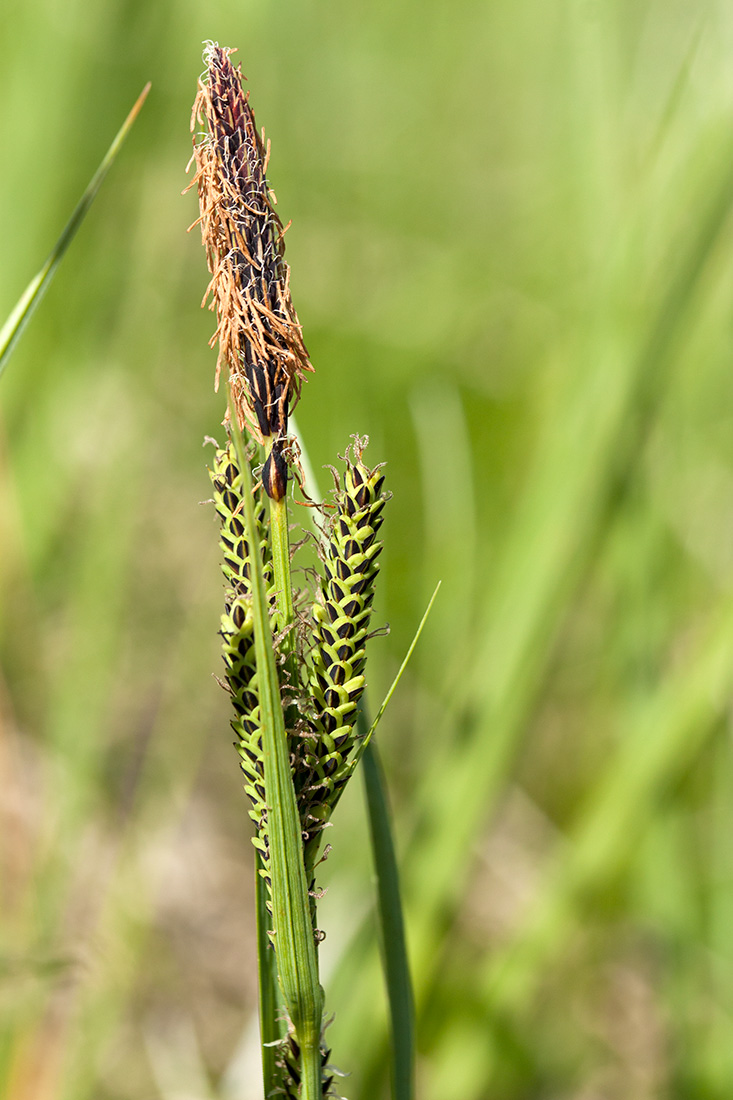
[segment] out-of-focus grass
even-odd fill
[[[379,608],[393,632],[371,643],[372,699],[390,682],[436,580],[444,580],[439,602],[379,734],[394,806],[416,986],[421,1097],[728,1097],[733,980],[730,729],[733,476],[731,357],[733,90],[728,69],[733,15],[723,2],[483,5],[222,5],[213,16],[192,4],[39,4],[3,10],[2,136],[0,312],[7,312],[47,251],[140,86],[154,81],[146,108],[3,380],[0,410],[0,1092],[21,1100],[172,1096],[187,1076],[198,1096],[256,1097],[257,1062],[248,1062],[256,977],[248,829],[223,694],[217,689],[220,582],[202,439],[219,425],[223,402],[212,394],[211,317],[197,309],[207,279],[182,172],[190,152],[188,122],[204,37],[239,46],[258,118],[273,141],[271,175],[288,231],[293,292],[316,369],[297,414],[314,465],[331,461],[353,430],[371,434],[370,460],[387,459],[392,501]],[[363,812],[356,786],[338,809],[321,906],[331,1042],[350,1097],[386,1097],[385,1010],[369,908],[373,905]]]

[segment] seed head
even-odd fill
[[[270,147],[256,129],[254,114],[242,86],[241,68],[232,66],[230,49],[208,44],[205,54],[208,70],[199,85],[192,116],[191,130],[204,123],[207,132],[194,136],[195,180],[199,193],[201,231],[211,278],[204,299],[217,314],[217,327],[210,343],[220,342],[215,381],[218,386],[222,364],[226,364],[233,401],[242,428],[246,425],[260,443],[277,441],[279,454],[286,440],[289,408],[299,395],[302,379],[312,368],[289,290],[289,270],[284,258],[284,227],[274,209],[274,196],[265,177]],[[276,470],[271,479],[276,490],[280,488],[282,469]]]
[[[336,508],[324,532],[321,550],[323,569],[320,594],[312,610],[313,647],[310,656],[309,694],[313,707],[311,734],[302,740],[302,769],[309,777],[301,796],[301,819],[304,824],[306,865],[312,869],[324,828],[355,766],[358,743],[356,728],[357,706],[365,688],[366,647],[382,544],[378,536],[389,494],[383,491],[384,475],[380,466],[370,470],[362,460],[367,438],[354,437],[353,447],[347,449],[343,487],[336,492]]]

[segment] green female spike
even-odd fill
[[[336,488],[336,511],[324,532],[321,550],[324,570],[319,599],[313,607],[314,642],[310,656],[309,690],[315,713],[311,720],[311,735],[302,738],[300,767],[307,778],[301,793],[301,817],[306,838],[306,863],[312,870],[318,850],[321,834],[353,770],[352,752],[357,743],[356,724],[357,707],[365,686],[364,672],[375,581],[379,568],[378,560],[383,544],[377,537],[383,519],[382,512],[389,495],[383,492],[384,477],[380,466],[370,470],[361,460],[367,440],[357,436],[345,457],[346,467],[342,489]]]
[[[242,477],[230,442],[225,448],[217,450],[210,474],[214,491],[214,504],[220,520],[220,545],[223,553],[222,571],[227,582],[225,593],[225,609],[221,619],[221,634],[226,683],[231,696],[234,715],[231,720],[245,782],[245,790],[251,802],[250,815],[257,829],[252,843],[261,852],[264,878],[269,879],[269,851],[264,783],[263,753],[257,666],[255,658],[252,600],[248,558],[249,552],[242,515]],[[269,550],[267,508],[260,494],[255,501],[255,518],[268,595],[274,600],[272,588],[272,564]]]

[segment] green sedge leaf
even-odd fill
[[[3,372],[12,351],[24,328],[48,287],[59,264],[81,224],[139,113],[151,87],[149,81],[143,89],[113,141],[68,221],[62,233],[41,269],[28,285],[0,331],[0,377]]]

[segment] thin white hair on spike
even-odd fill
[[[219,49],[219,43],[211,40],[205,40],[203,43],[203,60],[208,69],[214,51]]]

